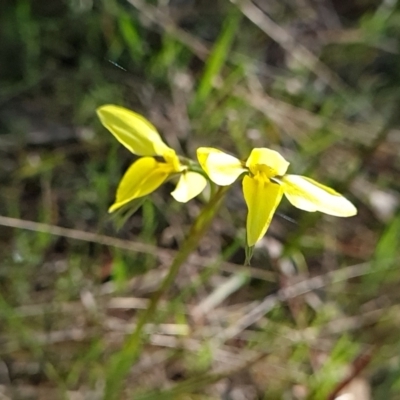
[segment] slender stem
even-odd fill
[[[109,367],[107,373],[104,397],[105,400],[119,399],[124,379],[128,373],[132,365],[137,359],[140,354],[144,325],[148,323],[153,316],[160,300],[162,296],[168,289],[174,280],[182,265],[190,255],[198,246],[199,242],[211,223],[218,209],[228,187],[220,187],[204,208],[195,221],[192,226],[185,241],[184,241],[180,250],[173,261],[167,274],[158,290],[152,296],[148,307],[139,317],[134,331],[127,339],[122,349],[111,358]]]

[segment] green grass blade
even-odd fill
[[[210,55],[206,63],[204,73],[199,84],[196,96],[195,104],[205,101],[209,95],[213,87],[213,83],[215,78],[220,72],[226,62],[242,15],[235,11],[230,14],[223,26],[221,35],[216,42]]]
[[[143,44],[137,29],[134,23],[131,18],[127,15],[123,15],[119,18],[118,23],[120,32],[125,42],[128,47],[130,55],[131,55],[132,59],[138,61],[142,59],[144,52]]]

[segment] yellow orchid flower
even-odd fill
[[[118,141],[134,154],[143,156],[133,163],[126,172],[121,180],[117,190],[115,203],[108,210],[112,212],[134,199],[147,195],[155,190],[170,177],[178,174],[180,177],[176,188],[171,194],[178,202],[186,202],[198,195],[206,187],[207,181],[201,174],[189,170],[188,166],[181,164],[176,152],[164,143],[154,126],[142,116],[125,108],[114,105],[103,105],[96,110],[101,122],[115,137]],[[153,157],[160,157],[165,161],[160,161]]]
[[[250,248],[265,235],[274,213],[284,194],[289,201],[297,208],[311,212],[318,211],[335,216],[348,217],[355,215],[358,211],[353,204],[341,195],[332,189],[304,176],[286,174],[289,164],[278,152],[267,148],[257,148],[253,149],[247,161],[243,162],[236,158],[217,149],[202,147],[197,150],[197,156],[201,166],[213,182],[221,186],[231,185],[240,175],[244,174],[242,185],[245,199],[248,209],[247,224],[247,243]]]

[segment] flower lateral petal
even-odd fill
[[[227,186],[231,184],[243,173],[247,171],[243,166],[241,161],[235,157],[214,148],[201,147],[197,151],[197,157],[200,164],[211,180],[218,185],[223,186]]]
[[[279,180],[283,188],[285,195],[291,204],[300,209],[311,212],[319,211],[331,215],[341,217],[349,217],[357,214],[357,209],[352,203],[343,196],[331,188],[321,184],[312,179],[303,176],[295,175],[286,175]]]
[[[246,225],[247,231],[247,243],[249,247],[254,246],[265,234],[271,222],[273,215],[281,200],[282,199],[283,191],[281,186],[268,180],[257,178],[259,177],[254,178],[246,175],[243,180],[243,191],[245,200],[248,208],[248,212]]]
[[[168,164],[158,162],[152,157],[142,157],[131,165],[122,178],[119,184],[116,195],[116,199],[113,205],[109,209],[110,213],[127,203],[136,198],[142,197],[156,190],[167,178],[173,172]]]
[[[176,201],[180,202],[185,203],[194,198],[203,191],[207,184],[207,180],[201,174],[194,172],[190,171],[186,171],[181,174],[175,190],[171,194]]]
[[[288,161],[286,161],[282,155],[276,151],[266,148],[254,148],[251,153],[247,160],[246,165],[254,175],[257,171],[258,166],[263,166],[268,167],[269,171],[268,175],[272,177],[277,175],[281,176],[285,174],[290,164]]]
[[[128,150],[137,155],[144,156],[152,156],[161,155],[169,148],[162,140],[155,127],[142,116],[128,109],[114,105],[105,105],[97,108],[97,113],[103,126],[107,128],[121,144],[125,146]]]

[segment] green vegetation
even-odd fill
[[[400,161],[399,107],[400,103],[400,10],[395,2],[373,0],[318,2],[259,2],[263,10],[250,1],[173,0],[169,2],[136,0],[13,0],[1,7],[0,19],[0,399],[194,399],[336,399],[340,392],[353,393],[356,399],[400,399],[399,319]],[[240,181],[220,192],[204,193],[184,205],[170,197],[177,181],[167,182],[150,195],[109,214],[119,180],[136,157],[119,144],[99,122],[95,109],[105,104],[117,104],[140,113],[155,125],[167,144],[179,154],[195,160],[198,147],[215,147],[245,159],[255,147],[267,147],[278,151],[291,163],[290,171],[313,178],[341,192],[357,206],[358,214],[350,219],[300,211],[283,199],[266,235],[254,248],[251,266],[244,266],[246,210]],[[355,394],[357,384],[365,394]]]

